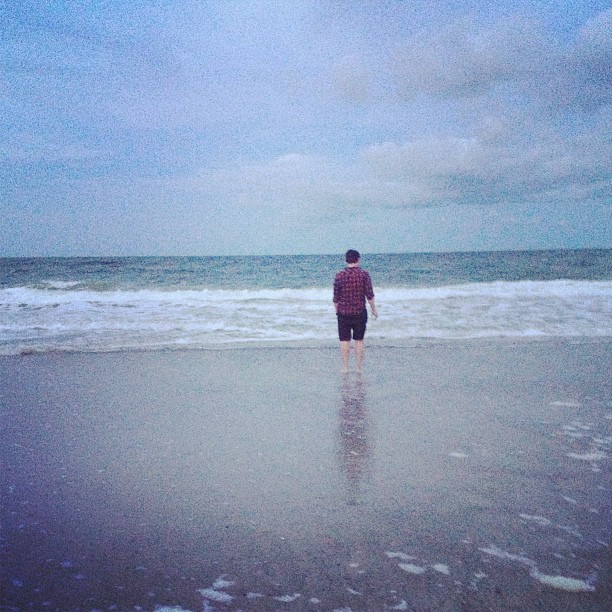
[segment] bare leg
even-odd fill
[[[350,345],[350,341],[341,341],[340,344],[342,360],[343,367],[342,368],[342,372],[349,372],[349,365]]]
[[[363,340],[355,340],[356,363],[356,367],[358,372],[362,371],[365,349],[365,345]]]

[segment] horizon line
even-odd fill
[[[278,257],[302,257],[317,256],[330,257],[343,256],[346,251],[330,253],[317,253],[313,252],[303,253],[275,253],[227,254],[93,254],[71,255],[0,255],[0,259],[73,259],[144,258],[251,258]],[[361,256],[382,255],[439,255],[485,253],[514,253],[537,252],[570,251],[584,251],[611,250],[612,246],[592,246],[590,247],[566,247],[486,249],[452,250],[426,251],[372,251],[360,250]]]

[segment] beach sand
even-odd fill
[[[50,354],[0,358],[2,554],[1,610],[437,610],[604,610],[612,608],[610,451],[612,447],[611,343],[601,340],[485,341],[411,343],[391,348],[368,346],[364,375],[341,375],[338,346],[93,354]]]

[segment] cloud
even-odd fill
[[[6,96],[2,103],[11,105],[11,113],[22,121],[87,123],[93,130],[99,125],[131,128],[174,127],[188,124],[205,105],[207,85],[191,73],[189,64],[181,54],[180,33],[172,30],[168,21],[154,4],[134,9],[128,6],[76,7],[72,10],[58,1],[57,6],[36,4],[11,7],[3,44]]]
[[[443,137],[415,140],[403,143],[388,142],[370,146],[363,151],[362,157],[373,173],[397,184],[403,184],[414,190],[416,186],[421,186],[421,191],[431,190],[430,200],[419,204],[481,204],[533,202],[554,198],[565,201],[582,200],[600,197],[604,190],[612,188],[612,148],[606,139],[604,123],[590,132],[574,137],[563,136],[549,127],[541,127],[533,140],[516,138],[513,123],[486,122],[470,137]]]
[[[66,227],[109,217],[107,239],[130,211],[140,214],[143,239],[157,230],[164,241],[205,234],[228,250],[239,249],[252,226],[262,234],[273,225],[290,237],[309,227],[315,237],[326,230],[333,240],[349,212],[355,228],[375,227],[383,239],[400,219],[421,219],[424,225],[413,229],[426,249],[437,220],[448,219],[446,237],[454,236],[454,218],[518,211],[517,218],[525,219],[528,207],[544,209],[543,219],[559,207],[601,219],[611,190],[612,9],[594,16],[593,8],[561,3],[558,13],[535,4],[518,15],[510,12],[525,3],[459,5],[432,2],[332,3],[254,1],[247,4],[187,0],[145,4],[107,3],[75,7],[65,2],[43,4],[25,0],[8,7],[2,49],[5,60],[2,86],[0,135],[7,143],[2,153],[4,186],[12,190],[4,207],[67,210]],[[24,218],[12,226],[17,234],[30,222]],[[121,248],[125,250],[130,238],[126,229]],[[473,226],[466,224],[466,241]],[[448,248],[442,239],[435,248]]]
[[[180,180],[181,188],[208,194],[210,198],[219,198],[235,206],[283,209],[287,215],[291,210],[313,214],[346,207],[422,207],[477,204],[484,205],[551,201],[585,203],[600,199],[612,190],[612,148],[610,144],[607,113],[603,114],[590,128],[570,136],[548,124],[525,120],[521,131],[516,127],[521,117],[484,117],[467,136],[442,136],[422,137],[402,142],[386,141],[363,146],[354,155],[340,158],[329,155],[288,154],[257,163],[247,163],[221,169],[206,169],[187,180]]]
[[[607,10],[589,20],[578,32],[574,41],[563,44],[549,33],[542,23],[524,16],[512,16],[487,25],[465,19],[456,21],[439,30],[425,30],[404,41],[397,50],[393,67],[399,95],[410,99],[422,94],[447,99],[457,99],[481,96],[500,96],[523,103],[535,103],[550,108],[564,108],[593,109],[612,101],[612,10]]]
[[[576,42],[568,53],[568,63],[575,90],[574,100],[582,107],[589,109],[612,103],[612,9],[601,13],[587,22],[579,31]]]
[[[584,67],[590,69],[589,74],[598,79],[602,77],[609,77],[612,73],[612,8],[599,14],[585,23],[578,33],[577,39],[572,52],[576,61]],[[606,78],[607,82],[610,85],[610,79]]]
[[[396,64],[395,71],[399,90],[402,95],[410,97],[422,93],[445,97],[457,97],[482,95],[501,85],[511,83],[522,83],[531,80],[544,70],[550,58],[558,55],[559,51],[555,44],[536,23],[519,16],[498,21],[494,26],[484,26],[467,19],[458,20],[439,30],[425,30],[415,35],[400,45],[395,60]]]
[[[370,67],[372,62],[366,62],[359,54],[353,53],[343,57],[336,63],[331,72],[331,77],[333,85],[340,94],[342,98],[352,103],[362,103],[368,101],[372,94],[373,84],[373,75]]]
[[[609,101],[612,93],[612,11],[605,11],[584,24],[573,40],[562,44],[537,20],[515,15],[489,24],[461,18],[441,28],[424,30],[405,38],[394,55],[370,62],[368,73],[366,55],[344,63],[345,73],[359,84],[368,83],[368,77],[380,70],[395,77],[397,108],[404,108],[403,118],[409,126],[423,107],[432,115],[422,118],[424,129],[407,132],[406,137],[378,141],[362,147],[346,177],[360,176],[361,192],[369,202],[399,207],[539,202],[572,202],[579,205],[605,201],[612,188],[612,145]],[[386,95],[387,109],[394,104],[391,88]],[[401,112],[394,111],[401,122]]]
[[[336,160],[330,157],[295,153],[291,153],[259,162],[247,162],[220,168],[205,168],[194,175],[170,181],[180,190],[199,192],[215,199],[221,199],[238,207],[249,208],[301,208],[303,204],[325,203],[340,196],[347,184],[345,173],[346,168]]]

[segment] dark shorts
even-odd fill
[[[338,314],[338,332],[340,341],[350,341],[352,332],[352,340],[363,340],[365,335],[367,319],[367,312],[365,309],[361,314],[355,315],[346,315]]]

